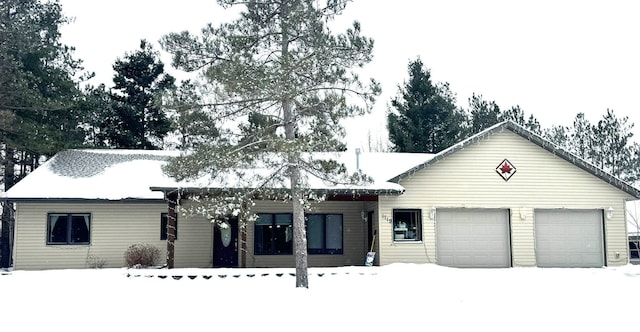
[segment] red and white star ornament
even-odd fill
[[[507,159],[504,159],[498,166],[495,171],[506,181],[507,181],[514,175],[516,171],[516,167]]]

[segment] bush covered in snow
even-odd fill
[[[129,246],[125,253],[125,260],[128,267],[147,267],[156,265],[156,264],[160,257],[160,249],[150,244],[138,243]]]

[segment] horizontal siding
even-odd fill
[[[14,247],[14,269],[82,268],[91,267],[92,258],[105,262],[105,267],[125,267],[124,253],[129,245],[142,242],[154,245],[161,249],[163,258],[166,254],[166,243],[159,239],[161,213],[166,211],[166,205],[161,203],[149,203],[145,204],[112,202],[100,203],[31,203],[19,202],[17,206],[18,220],[15,230],[16,239]],[[48,213],[87,213],[91,213],[91,245],[46,245],[46,226]]]
[[[214,224],[202,216],[185,216],[178,212],[178,238],[175,243],[175,254],[174,267],[179,268],[186,268],[191,267],[195,268],[212,267],[213,243],[213,230]],[[184,207],[189,207],[188,200]]]
[[[536,266],[535,251],[535,238],[533,218],[533,210],[529,208],[515,208],[511,210],[511,233],[512,255],[513,266]],[[523,222],[523,220],[529,220],[532,222]]]
[[[17,210],[19,222],[16,226],[16,244],[14,248],[15,269],[85,268],[91,267],[91,257],[105,262],[104,267],[125,267],[124,252],[129,245],[142,242],[154,245],[161,249],[161,265],[166,261],[166,241],[160,240],[160,216],[168,207],[164,204],[142,204],[110,202],[96,203],[53,204],[49,203],[18,203]],[[343,215],[343,255],[308,255],[308,266],[339,266],[363,264],[367,250],[366,224],[360,216],[365,207],[363,202],[324,202],[313,208],[312,213],[334,213]],[[213,250],[213,224],[203,217],[178,215],[178,238],[175,245],[175,267],[208,267],[212,265]],[[91,245],[46,245],[46,220],[48,212],[71,213],[91,213]],[[248,224],[247,230],[246,257],[247,267],[294,267],[295,263],[294,255],[278,256],[253,255],[253,226]],[[254,208],[255,213],[268,213],[287,212],[291,210],[290,204],[271,202],[258,202]],[[186,201],[182,208],[188,208],[190,202]]]
[[[105,261],[105,267],[121,267],[126,266],[124,255],[129,245],[136,243],[147,243],[160,248],[161,256],[158,264],[164,264],[166,260],[166,241],[160,239],[160,222],[161,214],[167,211],[167,205],[163,203],[140,203],[103,202],[97,203],[52,204],[48,203],[17,203],[18,222],[16,226],[16,240],[14,248],[14,268],[19,269],[81,268],[92,267],[91,261]],[[178,238],[175,244],[175,267],[211,267],[212,224],[202,219],[178,216]],[[46,219],[49,212],[66,213],[91,213],[91,245],[46,245]]]
[[[323,202],[314,206],[311,211],[306,211],[309,213],[322,213],[343,214],[343,255],[308,255],[308,266],[313,267],[336,266],[363,265],[367,250],[367,244],[366,223],[362,220],[361,212],[366,211],[364,203],[360,202]],[[254,255],[254,229],[253,225],[247,225],[247,257],[246,261],[248,267],[295,267],[295,255]],[[291,209],[291,203],[287,203],[268,201],[259,201],[253,208],[253,212],[258,213],[290,213]]]
[[[402,196],[384,196],[380,198],[381,264],[387,264],[399,261],[434,262],[435,242],[434,228],[437,221],[429,219],[429,211],[432,207],[449,208],[506,208],[512,211],[512,232],[513,262],[515,266],[535,266],[533,210],[537,208],[605,209],[611,206],[617,211],[614,218],[605,222],[606,257],[610,265],[626,264],[627,260],[624,209],[624,201],[632,197],[589,173],[509,131],[505,131],[492,135],[476,144],[470,145],[401,181],[406,190]],[[422,208],[423,214],[424,244],[393,243],[391,232],[390,217],[394,208]],[[509,181],[504,181],[494,170],[506,158],[518,169]],[[524,212],[525,218],[520,219],[520,209]]]

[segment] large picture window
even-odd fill
[[[421,241],[422,220],[421,209],[393,209],[393,241]]]
[[[254,247],[254,253],[257,255],[280,255],[293,253],[293,235],[292,214],[270,214],[264,213],[258,215],[258,219],[255,226]]]
[[[310,214],[306,216],[307,228],[307,244],[309,254],[343,254],[343,219],[342,215],[336,214]]]
[[[69,245],[90,244],[90,223],[91,217],[89,213],[49,213],[47,220],[47,244],[64,244]]]
[[[162,213],[161,216],[160,236],[160,240],[167,240],[168,236],[168,228],[169,224],[168,213]],[[178,222],[177,217],[176,215],[175,227],[176,227],[175,234],[175,238],[177,241],[178,237]]]

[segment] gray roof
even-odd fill
[[[51,161],[49,165],[52,173],[65,177],[78,178],[85,178],[92,177],[101,173],[106,169],[115,165],[137,160],[143,160],[166,161],[170,155],[145,154],[141,153],[119,154],[108,152],[118,150],[104,150],[100,153],[91,152],[86,150],[66,150],[58,153]]]

